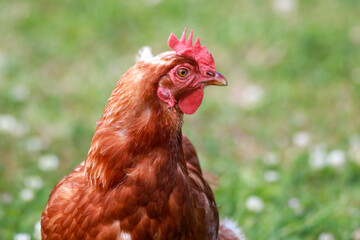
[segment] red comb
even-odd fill
[[[207,70],[211,70],[213,71],[215,70],[215,66],[214,61],[211,54],[208,52],[205,46],[201,46],[199,38],[197,38],[193,46],[192,41],[193,35],[193,31],[192,29],[187,40],[185,42],[186,34],[186,27],[180,39],[180,41],[172,32],[169,38],[168,43],[169,47],[173,49],[177,54],[191,57],[197,61],[199,65],[205,65],[207,66]]]

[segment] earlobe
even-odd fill
[[[168,104],[169,108],[170,108],[174,107],[175,103],[175,100],[170,90],[171,89],[165,88],[167,87],[162,87],[160,86],[157,91],[157,95],[160,100]]]

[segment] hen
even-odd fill
[[[238,229],[227,222],[219,226],[218,212],[213,193],[203,176],[195,150],[190,141],[182,134],[183,114],[193,114],[199,107],[203,98],[204,87],[210,85],[227,85],[226,79],[215,70],[214,60],[205,47],[200,45],[199,37],[192,45],[192,31],[186,41],[186,28],[180,40],[171,34],[167,44],[175,51],[165,52],[147,60],[140,61],[123,75],[111,95],[102,117],[99,121],[86,160],[60,181],[53,189],[41,218],[41,231],[43,239],[116,239],[120,240],[173,239],[189,240],[212,239],[242,239]]]

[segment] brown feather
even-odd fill
[[[191,143],[181,132],[183,115],[176,106],[170,109],[156,97],[156,90],[159,85],[170,84],[166,74],[169,69],[182,62],[196,64],[193,59],[183,57],[171,52],[159,56],[156,64],[141,61],[125,73],[112,93],[102,117],[98,123],[86,160],[60,181],[54,188],[43,213],[41,222],[43,239],[122,239],[126,240],[167,239],[216,239],[219,226],[219,218],[213,192],[203,176],[195,150]]]

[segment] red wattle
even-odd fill
[[[180,109],[183,113],[191,115],[192,114],[196,112],[196,111],[200,106],[203,99],[203,97],[204,93],[203,88],[199,88],[186,95],[179,100],[178,105]]]

